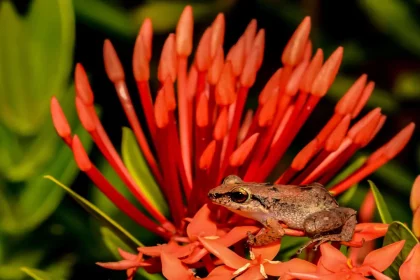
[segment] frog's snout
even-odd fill
[[[223,195],[219,193],[219,192],[214,189],[213,189],[208,192],[208,198],[213,202],[215,202],[220,199]]]
[[[215,193],[211,191],[209,191],[208,196],[209,199],[212,200],[216,199],[217,196],[216,193]]]

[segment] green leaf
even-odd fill
[[[150,18],[153,23],[153,27],[156,32],[164,32],[175,28],[182,12],[186,5],[191,5],[192,7],[195,20],[200,19],[209,18],[210,16],[214,16],[218,13],[231,7],[235,0],[219,0],[217,1],[213,1],[201,3],[190,3],[187,1],[150,1],[138,7],[133,14],[133,20],[140,25],[145,18]]]
[[[109,200],[98,188],[93,186],[91,189],[90,197],[92,202],[100,209],[105,212],[113,219],[117,221],[126,229],[133,235],[142,237],[142,243],[153,244],[157,242],[157,236],[153,233],[142,227],[139,227],[138,224],[131,219],[126,215]],[[98,164],[98,168],[102,173],[114,187],[118,191],[143,212],[144,208],[135,198],[130,192],[127,187],[109,163],[103,158]]]
[[[140,246],[144,246],[140,242],[122,227],[94,205],[84,198],[79,195],[69,188],[61,183],[51,176],[45,176],[45,178],[50,180],[57,184],[57,185],[63,189],[79,204],[88,212],[94,217],[98,219],[102,224],[114,232],[118,236],[127,244],[134,249]]]
[[[0,26],[9,26],[0,33],[0,61],[3,61],[0,65],[0,120],[11,130],[23,136],[31,136],[37,133],[43,126],[45,121],[49,117],[49,98],[53,95],[63,95],[67,86],[73,60],[74,32],[74,18],[71,0],[45,0],[41,1],[32,1],[27,17],[20,17],[14,8],[10,1],[0,1]]]
[[[107,1],[91,0],[88,1],[84,0],[73,0],[76,14],[79,20],[83,21],[90,25],[100,28],[108,32],[117,34],[124,37],[134,37],[137,33],[139,25],[134,24],[134,23],[129,16],[129,12]]]
[[[75,258],[71,255],[67,255],[58,261],[50,265],[46,270],[42,270],[26,267],[22,267],[21,270],[34,279],[39,280],[61,280],[70,279],[71,269],[75,262]]]
[[[299,248],[301,248],[304,244],[310,240],[309,238],[303,237],[283,236],[282,239],[281,252],[277,255],[275,259],[277,260],[284,261],[290,260],[291,258],[295,256]]]
[[[76,257],[73,255],[66,255],[57,261],[51,264],[46,268],[46,272],[50,275],[54,276],[55,278],[53,279],[70,279],[72,272],[73,267],[76,261]]]
[[[373,182],[369,180],[369,182],[368,180],[372,192],[374,196],[375,202],[381,218],[382,222],[387,224],[392,223],[393,220],[385,202],[382,196],[377,188]]]
[[[408,196],[410,195],[411,190],[415,177],[415,175],[409,170],[395,160],[391,160],[391,161],[384,165],[375,172],[375,176],[377,176],[389,185],[389,187],[399,192]]]
[[[396,97],[402,100],[408,100],[406,101],[415,100],[420,100],[420,73],[413,71],[407,71],[399,74],[398,75],[395,81],[393,91]]]
[[[30,268],[26,267],[22,267],[21,270],[27,274],[29,276],[36,280],[56,280],[54,279],[61,280],[65,278],[57,278],[51,275],[44,271],[37,269]]]
[[[106,246],[115,258],[119,260],[121,257],[118,252],[119,248],[125,251],[135,254],[137,252],[133,248],[128,245],[122,240],[112,232],[112,231],[105,227],[100,227],[100,232],[102,236],[103,242],[104,242]]]
[[[44,166],[44,170],[35,176],[30,178],[22,184],[22,190],[14,203],[10,198],[7,202],[11,211],[10,215],[7,219],[0,222],[1,227],[10,234],[21,234],[32,230],[36,227],[52,214],[58,206],[64,196],[65,192],[57,187],[52,183],[44,179],[41,174],[49,173],[65,184],[70,184],[79,172],[79,171],[73,159],[73,155],[70,149],[64,143],[60,144],[58,149],[49,151],[55,156],[48,164]],[[88,133],[79,125],[75,132],[85,144],[86,151],[89,151],[92,145],[92,141],[90,141]]]
[[[151,173],[140,149],[138,145],[135,137],[132,131],[128,128],[124,127],[123,129],[122,144],[122,154],[123,160],[129,171],[132,176],[137,184],[141,189],[145,195],[154,206],[158,208],[160,212],[166,215],[168,214],[168,207],[166,201],[154,179]]]
[[[402,46],[416,55],[420,55],[420,26],[416,20],[417,16],[414,9],[410,8],[407,1],[397,0],[385,0],[379,1],[363,0],[359,0],[360,6],[368,15],[372,21],[382,32],[387,34]]]
[[[387,232],[384,238],[383,247],[390,244],[401,240],[405,240],[405,244],[401,251],[397,256],[394,262],[384,271],[384,275],[385,274],[393,279],[399,279],[398,271],[401,265],[405,260],[413,247],[419,242],[415,236],[406,225],[398,221],[392,223],[389,227]]]
[[[395,195],[395,192],[388,192],[387,190],[383,190],[381,194],[386,202],[387,208],[388,208],[391,215],[391,217],[398,217],[398,221],[402,222],[403,223],[411,224],[413,217],[413,213],[408,205],[407,201],[409,200],[409,196]]]
[[[38,265],[43,257],[45,252],[39,250],[37,251],[33,251],[27,248],[24,252],[20,251],[17,252],[8,257],[6,261],[0,264],[0,279],[5,280],[14,280],[23,278],[24,274],[21,270],[22,266],[34,267]]]
[[[130,253],[136,254],[139,252],[136,250],[134,250],[121,239],[116,235],[112,231],[105,227],[101,227],[100,230],[102,237],[103,240],[105,244],[110,251],[117,260],[121,260],[121,257],[118,252],[118,248],[119,248]],[[140,279],[153,279],[157,280],[160,279],[164,279],[158,274],[152,274],[154,275],[147,273],[144,269],[140,269],[136,272],[143,277]]]
[[[357,192],[358,186],[358,184],[355,185],[349,189],[343,194],[338,198],[338,201],[339,205],[343,206],[344,205],[348,205],[350,202],[354,197]]]

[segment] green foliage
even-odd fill
[[[289,260],[296,255],[297,251],[311,239],[304,237],[283,236],[282,239],[281,243],[282,243],[280,252],[276,259],[278,259],[281,261],[287,261]],[[303,257],[305,256],[301,255],[299,255],[299,257]],[[304,250],[303,254],[306,252]]]
[[[112,231],[105,227],[101,227],[100,230],[102,237],[103,241],[107,247],[116,259],[120,261],[121,257],[118,252],[118,249],[122,249],[127,252],[134,254],[137,254],[138,252],[125,243],[123,240],[116,235]],[[137,274],[141,275],[142,279],[150,279],[154,280],[163,279],[161,275],[157,274],[153,274],[153,275],[148,273],[143,269],[139,269]]]
[[[416,17],[407,1],[399,0],[385,0],[381,1],[359,0],[360,7],[366,12],[378,29],[387,34],[398,43],[415,54],[420,56],[420,26],[416,21]]]
[[[38,264],[44,256],[44,252],[41,250],[36,250],[28,249],[24,252],[17,252],[8,257],[8,259],[1,263],[0,268],[0,279],[5,280],[9,280],[20,279],[24,276],[24,272],[19,269],[23,266],[27,266],[31,267],[39,265]]]
[[[396,79],[393,90],[398,98],[401,100],[416,101],[420,100],[420,74],[416,71],[408,71],[399,74]]]
[[[393,220],[390,213],[389,212],[387,205],[384,200],[381,194],[374,183],[371,181],[369,181],[369,183],[372,193],[373,193],[376,205],[379,212],[380,217],[383,223],[391,223]]]
[[[33,279],[36,280],[52,280],[56,279],[59,280],[63,280],[63,278],[56,278],[48,273],[38,269],[29,268],[27,267],[23,267],[22,270],[24,272]]]
[[[405,260],[413,247],[419,242],[417,239],[407,226],[400,222],[393,222],[389,227],[387,232],[384,238],[383,246],[402,240],[406,240],[404,246],[400,253],[397,256],[395,260],[389,268],[385,270],[385,274],[393,279],[398,279],[399,275],[398,274],[399,268]]]
[[[91,142],[80,125],[76,125],[76,112],[74,102],[74,89],[70,80],[73,63],[73,53],[75,37],[75,28],[74,13],[71,0],[32,0],[27,11],[24,15],[18,13],[12,1],[0,1],[0,24],[7,27],[0,30],[0,152],[2,156],[0,160],[0,241],[8,240],[0,244],[0,279],[22,279],[28,271],[36,272],[28,267],[36,267],[42,262],[54,279],[67,279],[74,263],[74,259],[64,258],[51,264],[44,259],[48,257],[46,251],[31,246],[23,248],[19,244],[42,244],[38,241],[31,240],[33,234],[57,208],[66,192],[42,178],[42,174],[50,173],[66,184],[70,184],[79,172],[73,160],[72,153],[55,133],[50,114],[50,99],[54,94],[61,103],[70,124],[81,138],[87,150],[90,150]],[[24,271],[19,270],[23,266],[27,267]]]
[[[115,221],[91,203],[54,178],[50,176],[45,176],[45,178],[50,180],[66,191],[74,200],[84,208],[87,212],[100,221],[103,225],[111,230],[128,244],[134,249],[143,245],[139,241],[128,232]]]
[[[36,280],[62,280],[69,279],[70,274],[75,261],[74,256],[68,255],[63,258],[55,263],[51,264],[46,270],[42,270],[30,268],[25,266],[20,269],[29,276]]]
[[[72,65],[74,41],[74,18],[71,0],[56,1],[52,0],[33,1],[27,17],[19,17],[10,1],[1,1],[0,6],[0,24],[7,27],[0,32],[0,62],[0,121],[14,133],[24,136],[33,136],[39,133],[49,116],[49,97],[56,94],[60,97],[65,94]]]
[[[375,176],[377,176],[383,181],[388,183],[389,187],[398,192],[407,196],[410,195],[411,190],[415,177],[408,169],[394,161],[390,161],[385,165],[380,168],[375,172]]]
[[[123,127],[122,152],[123,160],[128,169],[130,173],[133,177],[137,184],[142,190],[154,206],[158,208],[161,213],[168,214],[168,207],[162,193],[159,188],[154,179],[148,167],[146,160],[145,160],[134,135],[130,128]]]
[[[228,10],[237,0],[222,0],[203,2],[205,3],[186,1],[148,1],[131,10],[126,10],[114,3],[98,0],[74,0],[76,14],[79,19],[91,25],[123,37],[135,37],[140,26],[146,17],[152,19],[154,32],[160,33],[170,31],[175,29],[179,16],[186,5],[192,5],[194,12],[194,17],[196,21],[210,18],[220,12]]]

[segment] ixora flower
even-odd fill
[[[420,279],[420,244],[416,244],[411,251],[404,262],[401,266],[399,271],[399,275],[402,280],[419,279]]]
[[[418,237],[416,238],[420,238],[420,194],[419,196],[420,190],[420,174],[415,180],[415,181],[412,188],[410,198],[410,206],[413,212],[413,218],[412,225],[413,233]]]
[[[371,252],[366,256],[362,265],[360,266],[353,266],[353,262],[352,259],[347,259],[340,251],[329,244],[325,243],[320,246],[321,252],[321,257],[318,262],[317,273],[287,273],[290,275],[299,279],[368,279],[363,276],[372,276],[376,279],[392,279],[381,273],[390,266],[398,254],[404,246],[405,240],[401,240]]]
[[[262,226],[252,221],[242,218],[207,202],[207,193],[227,175],[236,174],[246,181],[263,182],[273,170],[334,80],[343,57],[343,48],[339,47],[324,62],[323,51],[319,48],[312,56],[312,44],[309,38],[310,18],[305,18],[294,33],[285,48],[281,57],[282,66],[269,77],[259,77],[268,81],[260,92],[257,110],[244,112],[247,97],[263,61],[265,33],[263,29],[257,30],[257,22],[253,19],[235,45],[225,54],[223,48],[225,17],[220,13],[211,26],[205,30],[198,45],[193,62],[189,66],[188,59],[192,52],[193,16],[191,7],[187,6],[181,15],[175,34],[170,34],[163,46],[157,76],[159,83],[157,94],[152,94],[149,85],[152,50],[152,22],[146,19],[137,37],[133,55],[133,70],[148,131],[148,138],[138,119],[125,82],[125,74],[115,50],[108,39],[104,45],[104,59],[107,75],[114,85],[124,111],[150,170],[150,176],[159,187],[169,206],[170,218],[166,217],[143,188],[139,186],[108,137],[95,111],[94,96],[84,69],[79,63],[76,67],[75,76],[77,112],[81,122],[107,160],[147,213],[140,211],[115,189],[89,159],[77,135],[73,135],[58,101],[53,97],[51,104],[52,118],[58,134],[72,150],[78,166],[117,207],[141,226],[165,240],[161,245],[138,248],[138,255],[120,250],[122,261],[111,263],[98,263],[105,268],[127,270],[128,277],[132,278],[136,269],[141,268],[151,273],[162,272],[167,279],[190,279],[198,276],[210,279],[263,279],[269,275],[291,277],[288,273],[317,273],[317,267],[311,262],[295,258],[285,262],[272,261],[281,248],[279,243],[252,249],[250,259],[244,258],[244,241],[248,232],[257,233]],[[296,155],[289,168],[277,178],[276,183],[285,184],[329,183],[356,152],[370,142],[382,127],[386,118],[377,107],[362,117],[358,117],[374,88],[374,82],[368,82],[366,75],[362,75],[348,90],[337,104],[333,115],[316,137]],[[410,139],[415,125],[411,122],[403,130],[368,157],[359,168],[337,182],[330,190],[333,195],[338,195],[373,172],[398,154]],[[388,228],[386,224],[362,223],[357,225],[351,242],[341,242],[347,246],[360,246],[363,242],[383,236]],[[285,228],[286,235],[303,236],[304,232]],[[323,259],[329,260],[329,256],[324,254]]]

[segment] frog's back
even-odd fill
[[[269,196],[272,203],[270,203],[271,207],[270,211],[275,217],[277,219],[285,223],[293,228],[299,228],[302,226],[305,219],[308,215],[321,211],[339,207],[337,202],[321,184],[313,183],[313,184],[301,186],[291,185],[278,185],[268,186]]]

